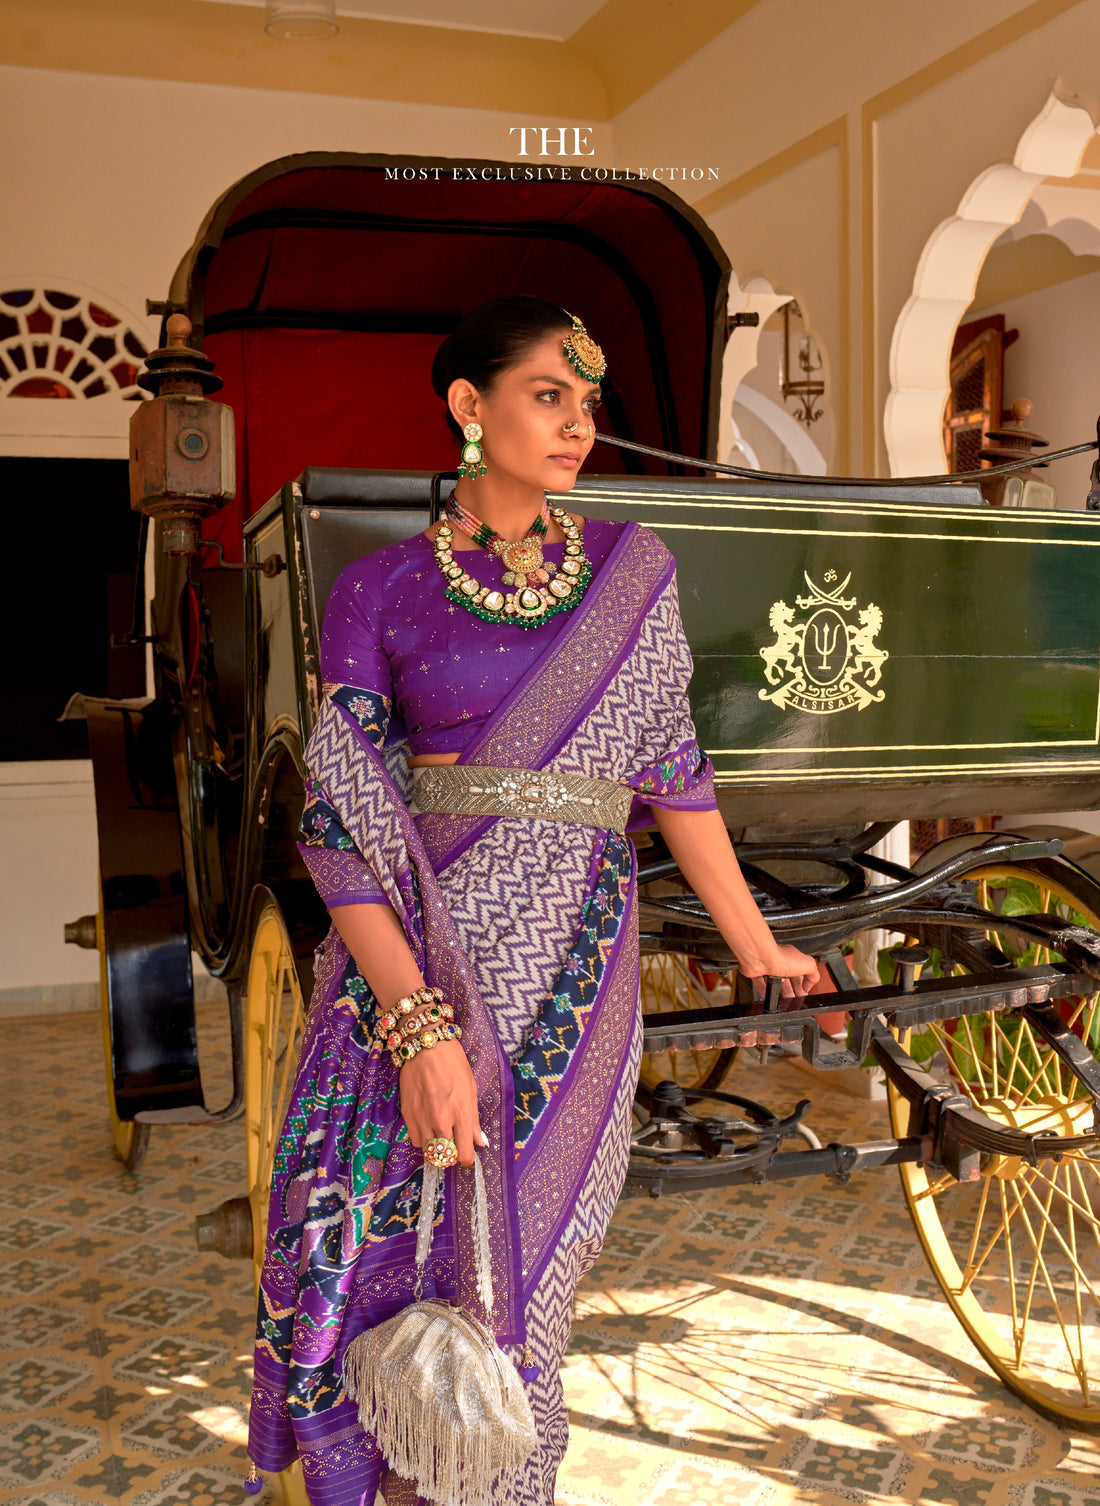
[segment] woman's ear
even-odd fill
[[[448,405],[451,415],[460,428],[464,428],[466,424],[479,421],[480,400],[477,391],[467,379],[456,379],[449,387],[447,397]]]

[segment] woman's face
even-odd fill
[[[460,427],[472,421],[483,426],[482,444],[488,474],[506,475],[534,489],[561,492],[572,488],[582,464],[591,450],[601,388],[577,374],[564,355],[563,342],[567,328],[534,344],[519,363],[503,371],[489,393],[478,392],[465,380],[452,383],[448,396],[451,413]]]

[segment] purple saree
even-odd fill
[[[569,1334],[573,1290],[597,1257],[626,1169],[631,1105],[641,1047],[633,844],[613,833],[546,820],[408,814],[405,726],[401,676],[385,678],[379,653],[372,685],[355,670],[370,660],[333,651],[327,660],[355,683],[331,683],[305,756],[311,771],[301,848],[327,902],[390,902],[426,979],[452,1001],[478,1087],[480,1115],[491,1144],[481,1155],[488,1193],[496,1306],[487,1316],[478,1302],[470,1231],[473,1176],[459,1168],[448,1172],[424,1292],[460,1301],[487,1321],[517,1360],[527,1343],[539,1368],[528,1388],[541,1445],[510,1488],[519,1506],[552,1506],[554,1478],[568,1439],[558,1366]],[[423,1162],[400,1118],[397,1070],[373,1042],[376,1001],[334,929],[322,949],[294,1090],[276,1158],[259,1311],[249,1453],[260,1467],[278,1471],[300,1455],[312,1506],[371,1506],[380,1487],[389,1506],[419,1502],[413,1486],[392,1476],[342,1388],[340,1364],[350,1340],[413,1300],[413,1256]],[[672,558],[654,534],[630,524],[604,526],[608,547],[584,598],[558,625],[459,753],[462,764],[556,770],[625,783],[637,790],[637,820],[647,805],[713,808],[711,768],[696,744],[686,694],[692,663],[679,620]],[[461,612],[436,624],[438,634],[467,633],[482,648],[507,631]]]

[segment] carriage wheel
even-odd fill
[[[274,1156],[291,1094],[305,1014],[301,983],[281,912],[274,900],[262,908],[254,931],[249,965],[246,1003],[245,1086],[246,1152],[253,1233],[253,1275],[257,1289],[263,1262]],[[299,1462],[277,1476],[285,1506],[309,1506]]]
[[[679,954],[657,952],[643,954],[641,961],[641,991],[643,1011],[650,1013],[714,1006],[714,1001],[690,967],[689,959]],[[641,1081],[647,1088],[655,1087],[659,1082],[671,1080],[686,1089],[717,1088],[736,1057],[736,1048],[716,1048],[709,1050],[666,1052],[643,1055],[641,1065]]]
[[[107,1100],[112,1137],[116,1154],[128,1171],[135,1171],[144,1159],[148,1146],[150,1127],[147,1123],[119,1119],[114,1088],[113,1065],[107,959],[104,931],[102,886],[101,886],[99,911],[96,917],[96,943],[99,959],[100,989],[100,1013],[105,1065]]]
[[[951,1307],[983,1357],[1009,1388],[1044,1415],[1082,1431],[1100,1431],[1100,1153],[1074,1150],[1030,1167],[1017,1158],[982,1156],[979,1180],[966,1184],[912,1163],[899,1167],[906,1200],[926,1256]],[[1070,1136],[1089,1132],[1093,1110],[1085,1089],[1026,1022],[1010,1012],[986,1012],[925,1027],[938,1046],[952,1085],[999,1125]],[[1030,909],[1059,914],[1100,930],[1100,889],[1084,874],[1064,863],[1043,862],[982,867],[966,876],[978,880],[982,907],[1007,914]],[[1100,995],[1094,993],[1062,1004],[1065,1021],[1096,1051],[1100,1036]],[[1050,950],[1034,944],[1021,954],[1003,934],[990,931],[989,938],[1021,965],[1039,965],[1051,959]],[[894,1134],[908,1134],[908,1103],[891,1085],[888,1094]]]

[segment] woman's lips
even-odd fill
[[[575,467],[579,465],[581,457],[579,455],[567,453],[558,453],[547,457],[552,461],[560,465],[568,467]]]

